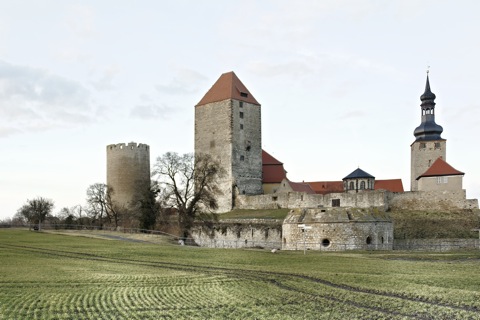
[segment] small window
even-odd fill
[[[440,176],[442,177],[437,177],[437,184],[444,184],[448,183],[448,177],[446,176]]]
[[[243,103],[241,100],[239,103],[239,107],[242,108],[243,108]]]
[[[352,180],[349,184],[349,190],[354,190],[355,189],[354,185],[354,183]]]
[[[434,147],[436,149],[441,149],[441,144],[439,142],[435,142]]]
[[[360,185],[360,189],[362,190],[365,189],[365,181],[361,181]]]
[[[243,97],[248,97],[248,93],[244,92],[240,92],[240,95]]]
[[[244,161],[245,160],[244,155],[240,155],[240,161]]]
[[[340,199],[332,199],[332,207],[340,207]]]
[[[420,143],[419,148],[420,149],[426,149],[426,143]]]
[[[369,235],[366,239],[366,244],[368,245],[372,243],[372,239]]]
[[[240,111],[239,116],[242,120],[244,118],[244,114],[245,113],[241,112]]]
[[[242,124],[240,124],[240,130],[243,130],[244,129],[244,125]]]
[[[273,196],[272,199],[273,201],[277,201],[278,199],[278,197],[277,196]]]

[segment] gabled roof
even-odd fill
[[[344,178],[343,179],[343,180],[348,179],[365,178],[372,178],[374,179],[375,177],[366,172],[359,168],[358,168]]]
[[[456,175],[464,175],[464,173],[457,170],[451,166],[445,161],[440,156],[425,172],[416,179],[417,180],[423,177],[445,176]]]
[[[307,182],[310,186],[315,192],[317,194],[319,194],[340,193],[344,191],[343,181],[319,181],[315,182]]]
[[[404,192],[403,184],[401,179],[388,179],[386,180],[375,180],[374,189],[377,190],[387,190],[393,192]]]
[[[262,183],[281,183],[286,177],[286,171],[284,170],[283,163],[279,161],[269,154],[266,151],[262,150]]]
[[[196,106],[204,105],[209,103],[221,101],[229,99],[233,99],[253,104],[260,106],[260,105],[249,91],[239,79],[233,71],[222,74],[219,78],[205,95]]]
[[[286,179],[293,191],[298,192],[304,192],[308,194],[315,194],[315,192],[310,186],[308,183],[298,183],[290,181],[287,179]]]
[[[262,150],[262,161],[263,165],[281,165],[284,164],[272,156],[264,150]]]

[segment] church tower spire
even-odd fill
[[[427,70],[427,76],[425,88],[425,92],[420,96],[421,104],[421,123],[414,131],[415,140],[411,145],[411,184],[410,191],[418,191],[418,178],[427,171],[434,162],[439,158],[442,158],[446,162],[446,140],[441,137],[443,130],[443,128],[435,122],[435,94],[431,91],[428,72]]]
[[[416,141],[425,141],[438,140],[442,139],[440,134],[443,132],[443,128],[439,125],[435,123],[435,103],[434,101],[436,97],[434,93],[431,92],[428,73],[427,71],[427,77],[426,81],[425,92],[420,96],[421,102],[421,124],[415,129],[414,134]]]

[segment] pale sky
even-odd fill
[[[480,198],[480,149],[476,140],[480,126],[480,1],[403,0],[399,1],[342,0],[208,1],[118,1],[36,1],[1,0],[0,5],[0,141],[3,150],[0,160],[0,219],[12,216],[26,200],[41,196],[55,201],[55,210],[85,203],[87,186],[97,182],[106,182],[106,144],[133,142],[150,144],[152,166],[156,157],[168,151],[193,152],[194,107],[222,73],[233,70],[262,106],[262,147],[283,163],[291,181],[340,180],[358,167],[380,179],[402,178],[405,190],[410,186],[410,145],[414,140],[413,131],[420,123],[420,96],[424,91],[427,65],[430,69],[431,90],[436,94],[436,120],[444,129],[442,137],[447,139],[447,162],[465,174],[464,185],[469,198]]]

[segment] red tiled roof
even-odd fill
[[[315,192],[315,193],[320,194],[339,193],[344,191],[343,182],[344,181],[321,181],[317,182],[307,182],[310,186]]]
[[[262,162],[265,166],[266,164],[271,165],[281,165],[284,164],[272,156],[264,150],[262,150]]]
[[[209,103],[221,101],[229,99],[233,99],[242,101],[260,106],[260,105],[253,96],[243,84],[236,75],[233,71],[226,73],[222,74],[220,77],[200,101],[196,106],[204,105]]]
[[[343,181],[320,181],[318,182],[307,182],[310,186],[317,194],[321,194],[338,193],[344,192],[344,188]],[[402,180],[400,179],[391,179],[387,180],[375,180],[374,190],[385,190],[393,192],[404,192]]]
[[[263,174],[262,183],[281,183],[282,180],[286,178],[286,173],[283,167],[283,165],[263,165],[262,168]]]
[[[288,182],[293,191],[300,192],[304,192],[308,194],[315,194],[315,192],[310,186],[308,183],[298,183],[290,181],[287,179]]]
[[[442,159],[442,157],[439,157],[425,172],[416,179],[417,180],[423,177],[441,176],[454,175],[464,175],[464,173],[459,171],[455,169]]]
[[[377,190],[387,190],[393,192],[404,192],[403,184],[401,179],[388,179],[386,180],[375,180],[374,189]]]
[[[262,150],[262,175],[263,173],[262,183],[281,183],[286,177],[286,171],[285,171],[282,163],[266,152],[266,151]]]

